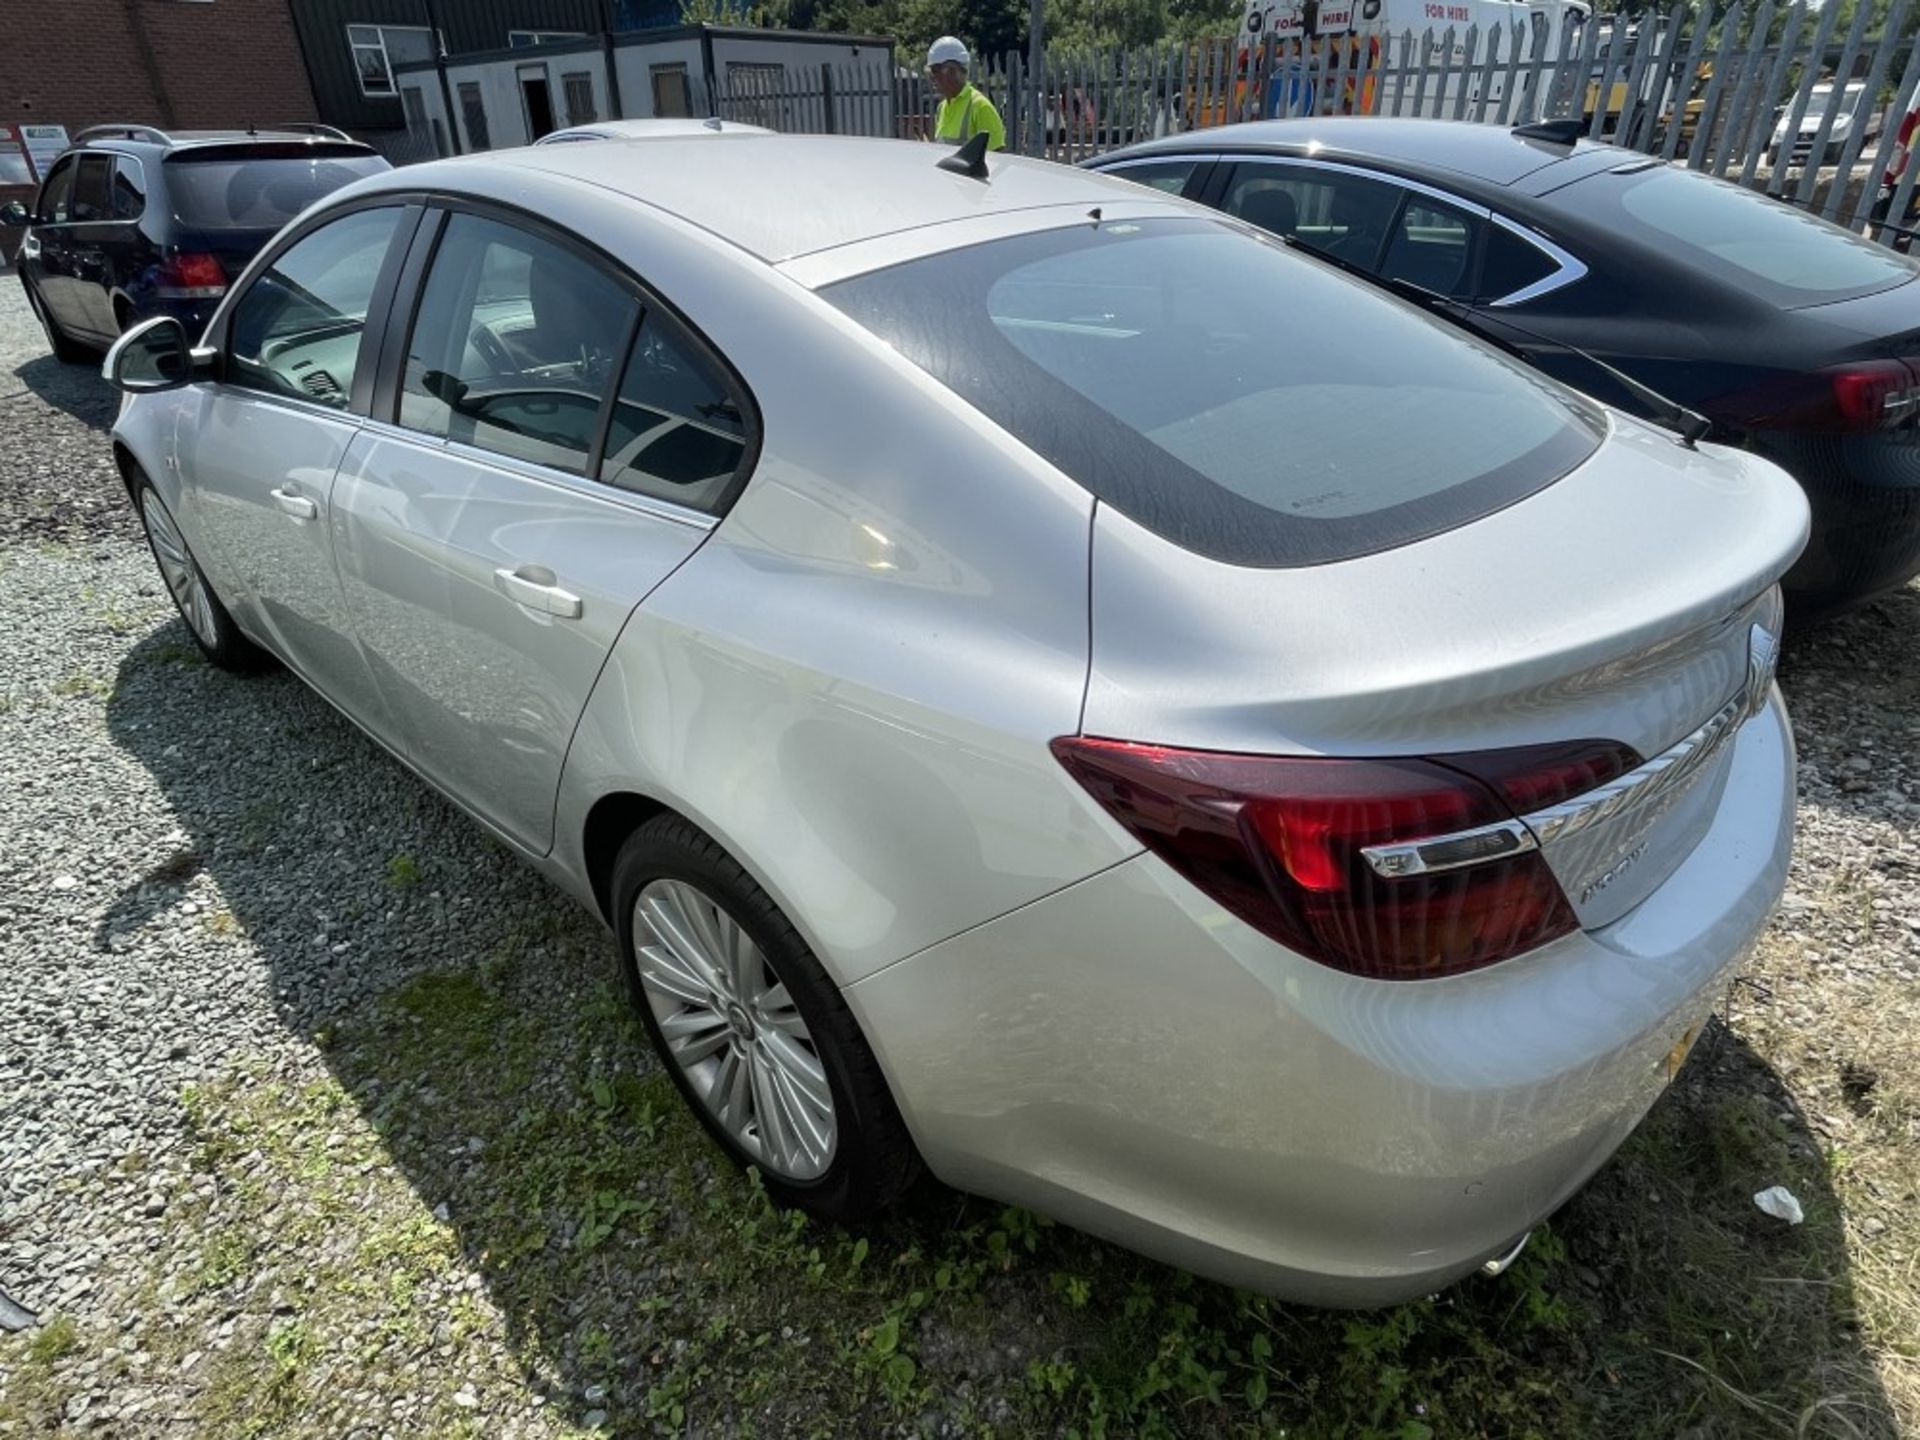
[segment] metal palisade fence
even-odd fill
[[[1327,35],[1247,45],[1224,39],[1134,49],[1052,49],[1036,78],[1017,52],[977,67],[975,81],[1004,117],[1011,149],[1068,163],[1143,139],[1255,119],[1337,114],[1415,116],[1507,125],[1547,118],[1580,120],[1586,134],[1754,187],[1860,231],[1868,224],[1880,181],[1903,150],[1902,123],[1920,88],[1920,48],[1913,44],[1920,0],[1893,0],[1878,21],[1874,5],[1862,2],[1842,24],[1842,5],[1743,1],[1720,11],[1682,6],[1629,20],[1604,17],[1558,31],[1524,26]],[[731,76],[718,99],[723,117],[809,133],[930,136],[937,97],[913,66],[825,65]],[[1905,165],[1887,213],[1896,219],[1908,213],[1916,166]]]

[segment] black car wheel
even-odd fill
[[[139,474],[134,492],[137,510],[164,582],[193,638],[209,662],[223,670],[244,674],[265,668],[270,657],[243,634],[201,570],[175,520],[149,479]]]
[[[39,322],[56,359],[67,364],[83,364],[94,358],[92,350],[67,336],[60,328],[31,284],[25,285],[30,306]]]

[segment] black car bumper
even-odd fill
[[[1897,587],[1920,573],[1920,432],[1910,428],[1883,434],[1857,435],[1762,432],[1750,436],[1750,447],[1782,466],[1799,481],[1808,496],[1813,525],[1807,549],[1783,581],[1795,618],[1805,619],[1851,607]]]

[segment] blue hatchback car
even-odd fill
[[[230,284],[284,223],[326,193],[390,166],[374,149],[326,126],[248,132],[166,132],[146,125],[112,125],[85,130],[49,170],[31,210],[17,201],[0,211],[0,223],[28,226],[16,262],[26,294],[58,359],[82,362],[137,322],[159,315],[174,316],[196,337]]]

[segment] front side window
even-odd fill
[[[710,512],[720,508],[748,450],[748,430],[741,400],[728,376],[675,321],[656,307],[645,315],[616,397],[599,478],[613,486]]]
[[[1375,268],[1400,198],[1396,190],[1385,183],[1337,170],[1271,164],[1244,164],[1236,170],[1220,205],[1224,211],[1275,234],[1288,237],[1368,270]]]
[[[59,161],[48,175],[36,206],[36,220],[44,224],[65,223],[72,219],[72,195],[76,170],[76,157],[69,157]]]
[[[225,380],[232,384],[345,409],[348,403],[372,297],[402,212],[397,206],[357,211],[321,226],[292,245],[252,282],[234,306],[229,326]]]
[[[143,166],[139,160],[130,156],[121,156],[116,159],[113,178],[111,209],[115,220],[137,220],[145,213],[146,189]]]
[[[1396,221],[1380,270],[1384,278],[1403,280],[1435,294],[1450,297],[1465,297],[1470,291],[1472,244],[1476,222],[1464,213],[1442,203],[1416,195],[1409,198]]]
[[[1167,160],[1113,167],[1105,173],[1173,195],[1180,195],[1198,162],[1193,160]]]
[[[614,278],[575,252],[524,230],[479,216],[459,212],[449,217],[433,258],[410,338],[398,419],[407,428],[573,473],[585,474],[597,442],[602,404],[615,385],[638,311],[638,301]]]
[[[1105,502],[1171,541],[1218,560],[1256,566],[1310,565],[1378,552],[1465,524],[1548,486],[1592,454],[1604,432],[1604,413],[1541,375],[1343,273],[1214,221],[1171,219],[1058,228],[937,254],[828,286],[821,294]]]
[[[110,219],[112,215],[111,180],[112,159],[104,153],[81,156],[73,195],[71,218],[77,222],[90,222]]]

